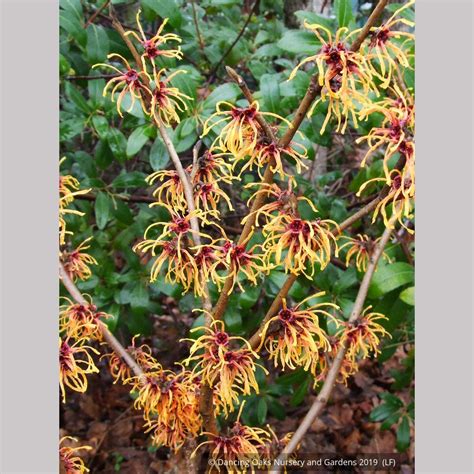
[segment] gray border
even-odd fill
[[[2,437],[1,472],[57,472],[58,408],[57,371],[57,184],[58,172],[57,3],[52,0],[2,0],[2,44],[2,153],[1,176],[2,242],[1,273],[2,279],[1,310]],[[472,325],[471,273],[469,253],[472,243],[472,186],[467,167],[472,166],[471,117],[472,57],[471,0],[418,0],[417,5],[417,182],[417,279],[416,444],[417,472],[473,472],[472,453]],[[445,241],[454,235],[455,244],[448,248]]]
[[[1,265],[2,290],[1,297],[1,349],[2,403],[1,420],[2,450],[0,454],[1,472],[53,473],[58,471],[58,428],[59,424],[58,369],[57,347],[58,341],[58,273],[57,266],[58,244],[57,226],[58,148],[58,6],[55,0],[3,0],[1,7],[1,29],[2,87],[1,188],[2,242]]]
[[[417,177],[416,294],[416,472],[424,473],[445,472],[473,472],[472,453],[474,445],[472,431],[473,370],[472,357],[472,241],[472,125],[472,4],[470,0],[418,0],[416,7],[416,95]]]

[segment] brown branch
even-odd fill
[[[129,202],[144,203],[153,203],[157,201],[153,197],[140,195],[132,196],[114,195],[114,198]],[[96,195],[91,193],[84,194],[75,196],[76,199],[80,199],[90,201],[96,201]]]
[[[199,48],[200,46],[201,51],[204,51],[204,47],[205,47],[203,39],[200,31],[199,26],[196,8],[195,1],[196,0],[191,0],[192,9],[193,15],[193,19],[195,27],[198,40]]]
[[[213,82],[215,78],[218,69],[224,61],[227,56],[232,50],[242,36],[250,21],[252,17],[256,11],[259,5],[260,0],[256,0],[242,28],[237,36],[233,42],[224,53],[221,58],[218,62],[212,69],[209,74],[209,78],[208,82],[209,84]]]
[[[291,141],[301,124],[312,103],[316,97],[321,91],[317,78],[317,73],[311,77],[310,84],[296,112],[291,125],[283,136],[278,142],[278,147],[286,147]],[[257,195],[249,212],[249,218],[247,219],[238,242],[239,246],[246,239],[252,230],[255,224],[256,212],[265,202],[265,195],[262,193]],[[367,21],[351,48],[353,51],[356,45],[358,49],[369,33],[371,28],[382,12],[388,0],[380,0],[376,8]],[[228,303],[229,293],[232,287],[232,280],[230,276],[225,280],[223,288],[213,312],[213,319],[222,319]],[[253,102],[253,97],[244,80],[230,68],[227,69],[233,79],[241,88],[249,103]],[[272,184],[274,175],[272,168],[273,164],[269,163],[264,173],[262,184]],[[274,137],[273,133],[269,134],[266,129],[262,124],[267,123],[261,115],[257,115],[259,123],[268,137]]]
[[[283,298],[286,298],[292,286],[297,279],[299,275],[290,274],[272,303],[272,304],[267,312],[258,329],[249,340],[252,347],[255,350],[260,346],[261,332],[266,323],[277,313],[281,306],[281,302]],[[383,197],[379,196],[373,200],[373,201],[341,223],[338,227],[338,231],[335,234],[335,236],[339,235],[344,230],[352,225],[352,224],[375,208],[382,198]],[[345,266],[345,265],[341,262]]]
[[[193,233],[193,240],[196,245],[201,245],[201,241],[198,220],[195,214],[194,195],[192,185],[188,174],[184,168],[163,122],[158,118],[154,117],[154,121],[163,140],[164,144],[173,163],[183,186],[186,202],[190,216],[190,222]],[[215,434],[219,433],[218,432],[215,420],[213,400],[213,389],[204,382],[201,387],[200,410],[204,425],[206,431]],[[137,66],[141,66],[141,59],[136,49],[125,34],[123,27],[115,16],[112,16],[113,19],[112,24],[127,45],[133,56]],[[212,306],[207,283],[202,273],[203,280],[204,296],[202,297],[203,307],[206,311],[206,327],[210,325],[212,320],[210,316],[212,310]],[[111,7],[111,15],[113,11]]]
[[[141,368],[122,345],[109,330],[103,322],[99,321],[98,323],[101,333],[105,340],[114,351],[117,355],[118,354],[131,369],[138,378],[144,375],[144,374]],[[59,264],[59,276],[64,286],[76,303],[87,306],[89,305],[88,301],[83,296],[68,274],[61,262]]]
[[[99,74],[97,75],[70,75],[64,76],[64,79],[69,81],[80,80],[86,80],[107,79],[111,79],[119,76],[116,74]]]
[[[327,403],[337,379],[339,372],[347,350],[345,344],[342,344],[330,368],[321,390],[313,404],[288,444],[277,459],[276,463],[277,467],[270,472],[275,473],[281,472],[278,466],[278,461],[284,461],[297,447],[316,418]],[[377,264],[390,237],[392,230],[387,227],[384,232],[379,243],[375,246],[369,262],[368,267],[360,286],[351,315],[348,322],[353,323],[359,318],[363,310],[369,286]],[[393,225],[396,220],[396,215],[390,219],[390,225]]]
[[[389,0],[379,0],[377,5],[372,12],[364,26],[361,30],[357,38],[352,44],[350,49],[354,52],[358,51],[363,42],[369,34],[371,29],[375,24],[383,12]]]
[[[102,11],[107,7],[110,2],[110,0],[106,0],[102,6],[92,14],[88,21],[85,23],[84,28],[85,29],[89,26]]]

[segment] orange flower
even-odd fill
[[[261,187],[247,200],[247,206],[251,209],[251,201],[261,195],[265,196],[265,201],[272,197],[273,199],[259,208],[255,213],[256,218],[255,220],[257,228],[259,225],[259,218],[263,215],[268,223],[272,221],[275,217],[272,213],[277,211],[278,215],[282,214],[295,215],[298,211],[298,203],[303,201],[307,203],[316,214],[318,212],[315,206],[309,199],[304,196],[297,196],[292,189],[291,181],[286,189],[282,189],[275,183],[270,184],[264,183],[249,183],[246,188],[257,186]],[[245,224],[252,214],[250,214],[242,220],[242,224]]]
[[[274,259],[276,265],[284,264],[285,272],[296,274],[302,273],[310,280],[314,274],[314,264],[318,263],[322,271],[329,264],[333,245],[336,257],[338,252],[336,240],[330,226],[338,227],[334,221],[317,219],[310,222],[294,215],[286,214],[279,214],[263,227],[263,233],[266,239],[263,247],[265,251],[264,260],[269,267]],[[309,274],[305,268],[309,261],[310,269]]]
[[[255,473],[254,463],[257,463],[261,456],[266,444],[270,442],[270,434],[264,429],[246,426],[240,423],[240,417],[244,404],[243,402],[238,415],[237,420],[225,435],[218,435],[206,432],[201,433],[211,438],[199,444],[190,457],[194,457],[199,449],[203,446],[208,445],[210,450],[210,456],[214,461],[221,460],[225,461],[226,468],[228,473],[238,473],[247,472],[248,469]],[[214,465],[218,466],[216,461]]]
[[[388,98],[364,108],[360,113],[361,118],[366,118],[373,113],[381,113],[384,117],[381,127],[373,127],[368,134],[357,139],[355,143],[367,142],[369,148],[364,158],[361,163],[361,166],[365,166],[367,159],[377,151],[385,147],[383,165],[386,178],[390,181],[390,172],[388,168],[388,161],[397,152],[404,156],[408,162],[414,163],[415,147],[413,139],[414,127],[414,107],[410,96],[406,97],[396,85],[392,90],[396,98]]]
[[[179,374],[157,367],[152,371],[148,372],[143,376],[131,378],[132,390],[138,393],[134,406],[138,409],[143,409],[146,422],[147,431],[154,431],[153,440],[155,444],[163,444],[175,450],[182,446],[186,438],[196,436],[201,427],[201,418],[199,412],[199,404],[197,394],[198,381],[194,375],[188,371],[182,370]]]
[[[255,253],[255,250],[262,247],[257,244],[246,250],[246,246],[254,232],[250,232],[246,239],[240,245],[227,240],[222,247],[222,257],[216,262],[215,267],[223,263],[227,270],[227,278],[232,279],[232,284],[228,294],[232,294],[235,284],[243,291],[245,291],[239,279],[240,274],[243,274],[253,285],[257,285],[257,277],[263,272],[267,272],[271,267],[264,262],[261,255]]]
[[[83,281],[89,279],[92,273],[88,265],[96,265],[98,264],[95,258],[83,251],[89,249],[91,246],[86,244],[93,238],[91,237],[84,241],[74,250],[70,252],[64,250],[61,256],[66,272],[68,273],[71,279],[75,280],[79,279]]]
[[[184,99],[193,100],[192,98],[184,94],[177,88],[169,85],[172,78],[179,74],[186,73],[186,70],[178,70],[164,77],[165,69],[156,70],[154,67],[153,72],[153,81],[155,86],[151,94],[150,114],[159,122],[161,121],[166,125],[170,126],[173,122],[180,123],[180,118],[178,112],[183,112],[188,108]]]
[[[64,332],[68,338],[81,339],[87,339],[91,338],[97,340],[102,340],[102,332],[100,326],[101,318],[105,319],[109,317],[106,313],[97,311],[97,307],[92,302],[86,305],[74,303],[68,298],[64,298],[68,304],[60,307],[60,332]]]
[[[125,36],[131,35],[140,43],[144,50],[144,51],[141,57],[144,69],[146,69],[145,60],[146,58],[154,65],[155,58],[163,56],[162,57],[182,59],[182,53],[180,47],[176,49],[163,49],[160,47],[170,41],[181,42],[181,38],[177,35],[173,33],[161,34],[168,21],[168,18],[164,18],[155,35],[149,39],[147,39],[140,21],[141,10],[139,9],[136,16],[136,20],[140,36],[134,31],[126,31]]]
[[[66,440],[70,440],[75,442],[79,441],[77,439],[70,436],[65,436],[61,438],[60,443],[59,453],[60,461],[64,470],[65,474],[81,474],[89,471],[89,469],[85,466],[84,461],[77,455],[77,451],[92,450],[92,446],[78,446],[74,447],[68,446],[61,446]]]
[[[340,309],[337,305],[330,303],[324,303],[314,304],[305,309],[301,308],[311,299],[323,296],[324,291],[310,296],[302,301],[294,307],[287,308],[286,299],[282,299],[282,308],[277,315],[269,319],[259,335],[261,339],[260,349],[263,345],[268,352],[270,360],[274,360],[274,367],[280,366],[283,370],[287,367],[294,369],[302,365],[306,371],[314,362],[314,357],[320,350],[327,351],[331,349],[327,336],[320,326],[319,319],[322,315],[338,324],[336,319],[325,308]]]
[[[124,64],[127,70],[123,71],[112,65],[108,64],[100,63],[93,65],[93,68],[100,67],[106,67],[111,69],[118,73],[118,76],[114,77],[108,81],[103,91],[103,96],[106,96],[110,87],[114,85],[111,92],[111,100],[115,103],[115,94],[120,90],[116,104],[117,110],[120,116],[123,117],[121,106],[123,100],[126,94],[130,93],[131,104],[126,112],[130,113],[137,99],[140,101],[143,110],[146,112],[146,108],[143,95],[146,94],[151,95],[151,90],[144,84],[148,83],[148,77],[145,71],[138,71],[130,66],[129,62],[122,56],[116,53],[112,53],[107,56],[108,59],[115,58],[119,58]]]
[[[260,111],[258,102],[255,101],[247,107],[243,108],[239,108],[225,101],[221,101],[216,104],[216,112],[209,117],[204,124],[203,136],[207,135],[210,130],[218,126],[219,124],[227,122],[219,134],[218,140],[220,147],[232,153],[236,159],[241,159],[246,155],[252,153],[256,146],[260,130],[256,117],[258,115],[275,117],[291,126],[290,122],[282,117],[273,113]]]
[[[357,234],[356,238],[345,236],[339,237],[342,239],[347,239],[348,241],[339,247],[340,252],[344,248],[349,246],[346,256],[346,266],[349,266],[352,259],[354,257],[357,270],[361,272],[365,272],[369,261],[372,250],[380,238],[373,240],[364,234]],[[389,257],[386,252],[383,252],[382,257],[389,262],[392,260]]]
[[[93,373],[98,373],[99,371],[95,365],[90,352],[100,354],[97,350],[89,346],[83,345],[84,340],[78,340],[71,344],[68,339],[63,341],[59,337],[59,356],[60,376],[59,380],[62,396],[63,404],[66,400],[66,396],[65,387],[66,386],[77,392],[84,393],[87,389],[88,384],[86,375]]]
[[[234,404],[239,402],[239,394],[248,395],[254,390],[258,394],[259,388],[255,376],[256,367],[260,367],[267,373],[266,369],[253,361],[259,358],[258,354],[253,351],[248,342],[243,337],[231,336],[224,330],[224,323],[219,320],[214,320],[209,328],[202,326],[191,331],[204,331],[205,334],[196,339],[190,349],[190,355],[183,363],[188,366],[191,362],[198,362],[193,370],[196,374],[212,387],[215,386],[215,390],[217,409],[223,408],[226,414],[234,409]],[[243,346],[235,350],[231,348],[232,341],[243,341]]]
[[[413,27],[415,23],[404,18],[395,19],[397,15],[414,4],[414,0],[411,0],[393,13],[393,15],[379,27],[371,27],[370,34],[371,38],[368,49],[372,53],[368,55],[369,63],[372,73],[382,81],[381,88],[387,88],[393,78],[393,72],[398,70],[399,65],[405,68],[410,68],[410,66],[406,52],[392,40],[395,39],[405,38],[409,41],[414,39],[414,34],[406,31],[393,31],[393,27],[400,23],[409,27]]]
[[[389,191],[377,205],[372,218],[374,223],[379,213],[382,215],[385,226],[393,228],[394,227],[387,215],[387,207],[391,204],[392,214],[396,216],[399,223],[403,227],[412,235],[415,231],[409,228],[403,221],[404,217],[409,220],[412,216],[413,199],[415,194],[414,169],[413,165],[407,164],[402,172],[396,169],[390,171],[390,179],[382,178],[374,178],[364,183],[360,188],[357,194],[358,197],[366,186],[373,182],[382,182],[390,187]]]
[[[352,323],[347,322],[341,336],[340,343],[347,345],[347,357],[351,360],[355,360],[357,355],[361,352],[363,358],[367,358],[371,351],[376,355],[381,352],[378,348],[380,341],[380,337],[386,336],[391,337],[389,333],[376,321],[384,319],[389,319],[380,313],[370,312],[372,306],[368,306],[363,312],[358,319],[358,320]]]

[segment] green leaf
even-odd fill
[[[269,411],[271,415],[272,415],[279,420],[281,420],[285,419],[286,413],[285,408],[281,403],[276,400],[270,397],[267,401]]]
[[[60,125],[60,140],[61,142],[69,140],[73,138],[82,132],[84,127],[84,120],[78,116],[77,118],[73,118],[64,120],[61,120]]]
[[[260,88],[265,104],[265,109],[273,113],[276,113],[280,111],[280,101],[279,78],[279,74],[264,74],[260,79]]]
[[[92,123],[95,129],[101,140],[106,140],[108,135],[109,128],[109,124],[107,119],[102,115],[94,115],[92,118]]]
[[[396,396],[391,393],[387,392],[385,392],[380,394],[380,398],[386,403],[391,406],[397,409],[401,409],[404,405],[402,400]]]
[[[415,304],[415,289],[413,286],[403,290],[400,294],[400,299],[405,303],[409,305],[414,306]]]
[[[335,0],[334,5],[334,9],[339,26],[340,27],[347,27],[351,21],[354,17],[352,7],[352,0]]]
[[[402,452],[406,450],[410,444],[410,426],[408,417],[404,416],[401,421],[397,429],[397,450]]]
[[[404,262],[397,262],[395,263],[386,265],[378,268],[373,277],[369,289],[368,296],[371,298],[377,298],[401,286],[414,281],[414,270],[412,266]]]
[[[299,386],[290,400],[290,405],[293,407],[300,405],[303,401],[307,395],[311,379],[307,373],[307,375],[305,379]]]
[[[146,175],[144,173],[137,171],[130,172],[120,175],[112,181],[111,186],[118,188],[132,188],[145,187],[146,185],[145,179]]]
[[[232,332],[240,332],[242,329],[242,317],[241,310],[233,305],[230,305],[226,312],[224,316],[225,326]]]
[[[182,17],[180,9],[177,4],[174,0],[141,0],[141,4],[145,7],[148,7],[161,17],[164,18],[169,18],[169,24],[178,29],[181,25],[182,21]]]
[[[386,403],[382,403],[376,407],[372,410],[369,416],[370,421],[375,422],[379,422],[384,420],[393,415],[399,409],[391,405]]]
[[[132,132],[127,141],[126,154],[128,158],[132,157],[137,154],[146,143],[149,139],[151,135],[151,128],[147,125],[143,125],[138,127]]]
[[[281,49],[288,52],[300,54],[316,54],[320,48],[321,44],[315,35],[311,32],[295,30],[288,30],[277,43],[277,46]]]
[[[240,306],[245,309],[248,309],[255,305],[259,297],[261,290],[259,286],[251,286],[244,292],[238,295],[238,301]]]
[[[126,160],[126,153],[127,141],[125,137],[121,131],[116,128],[111,128],[108,133],[107,142],[112,152],[119,162],[122,162]]]
[[[98,192],[96,197],[95,204],[95,216],[97,225],[100,230],[103,230],[106,226],[109,219],[112,206],[112,203],[109,195],[103,192]]]
[[[68,82],[65,86],[66,93],[71,100],[77,107],[78,109],[87,114],[90,112],[90,108],[86,100],[83,96],[72,84]]]
[[[169,162],[170,158],[167,150],[161,138],[162,137],[157,137],[154,142],[151,148],[149,158],[150,156],[150,164],[153,170],[156,171],[162,170],[166,168]]]
[[[235,84],[231,83],[227,83],[217,87],[217,88],[212,91],[206,99],[202,102],[203,109],[210,109],[214,110],[217,102],[222,101],[234,102],[240,94],[240,88]]]
[[[101,25],[91,24],[87,28],[87,39],[86,52],[87,58],[91,64],[97,63],[106,59],[110,49],[109,39],[105,30]]]
[[[267,415],[268,407],[266,399],[262,397],[262,398],[259,399],[257,407],[257,419],[259,424],[262,425],[265,423]]]
[[[316,13],[303,10],[295,11],[295,15],[303,24],[304,20],[311,24],[316,24],[324,26],[327,28],[332,30],[334,25],[333,21],[330,19],[322,16]]]
[[[142,308],[146,309],[149,304],[149,294],[142,282],[138,282],[133,288],[130,294],[130,305],[134,308]]]

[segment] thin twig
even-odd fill
[[[111,79],[119,76],[116,74],[99,74],[97,75],[70,75],[64,76],[64,79],[69,81],[80,80],[88,80],[107,79]]]
[[[185,170],[177,153],[173,143],[163,122],[159,118],[154,117],[155,123],[162,138],[169,155],[174,165],[183,186],[186,201],[190,217],[190,223],[193,234],[193,241],[197,246],[201,245],[201,241],[198,220],[195,214],[195,207],[193,190],[189,175]],[[218,432],[215,420],[213,401],[213,389],[203,382],[201,389],[200,411],[206,431],[216,434]],[[123,28],[116,16],[113,14],[113,10],[111,7],[112,24],[128,47],[137,65],[141,65],[141,58],[133,44],[127,37]],[[203,307],[206,311],[206,326],[211,325],[211,320],[210,313],[212,309],[212,304],[207,284],[202,272],[204,296],[202,297]]]
[[[126,196],[118,194],[113,196],[114,198],[122,200],[127,202],[146,203],[153,203],[157,201],[153,197],[140,195],[134,196]],[[84,194],[75,196],[75,198],[80,200],[95,201],[96,199],[96,194],[91,193]]]
[[[294,274],[290,274],[281,288],[279,292],[273,301],[258,329],[249,340],[251,347],[255,350],[260,346],[261,338],[261,333],[266,323],[277,313],[281,306],[282,299],[287,297],[289,291],[297,279],[299,275]],[[344,230],[352,225],[352,224],[375,208],[378,203],[382,198],[379,196],[373,200],[373,201],[341,223],[334,235],[337,236]]]
[[[191,0],[192,9],[193,13],[193,19],[195,27],[198,40],[199,48],[200,46],[201,51],[204,51],[204,47],[205,47],[203,39],[200,31],[197,14],[195,2],[195,0]]]
[[[103,322],[99,321],[98,323],[101,333],[105,340],[114,351],[117,355],[118,354],[131,369],[138,378],[144,375],[144,374],[141,368],[122,345],[109,330]],[[61,262],[59,264],[59,276],[64,286],[76,303],[86,306],[90,305],[89,304],[72,280]]]
[[[259,6],[260,0],[256,0],[242,28],[237,36],[231,45],[227,49],[222,56],[218,63],[214,66],[210,72],[209,77],[208,84],[212,83],[214,80],[218,69],[224,61],[228,54],[229,54],[240,39],[241,38],[251,19],[254,14]]]
[[[316,418],[327,403],[337,379],[339,372],[347,350],[346,345],[342,344],[336,356],[331,365],[323,385],[316,399],[288,444],[277,459],[275,465],[277,466],[270,472],[273,474],[280,472],[279,462],[284,462],[287,458],[297,447]],[[378,262],[389,239],[392,232],[391,228],[387,227],[384,232],[379,243],[375,246],[369,262],[368,267],[360,286],[351,315],[348,322],[353,323],[359,318],[362,312],[371,280]],[[396,216],[393,216],[389,223],[391,227],[396,220]]]
[[[92,14],[88,21],[85,23],[84,28],[85,29],[91,24],[92,24],[96,17],[107,7],[110,2],[110,0],[106,0],[102,6]]]

